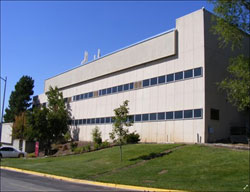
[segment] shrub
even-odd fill
[[[32,158],[36,157],[35,153],[28,153],[27,156],[28,158]]]
[[[85,151],[89,152],[90,150],[91,152],[91,148],[90,144],[89,144],[85,146]]]
[[[81,153],[84,151],[83,148],[84,147],[77,147],[74,149],[74,153],[78,153],[76,154]]]
[[[98,127],[97,126],[93,129],[92,134],[92,138],[94,143],[100,145],[102,142],[101,133]]]
[[[72,140],[70,132],[68,131],[64,136],[64,140],[67,142]]]
[[[134,132],[131,133],[126,135],[125,137],[126,143],[130,144],[134,144],[139,142],[140,140],[140,135],[138,133]]]
[[[98,150],[100,147],[100,146],[98,143],[94,143],[94,150]]]
[[[110,146],[110,143],[108,141],[104,141],[103,143],[102,141],[101,148],[106,148]]]
[[[77,149],[78,143],[74,142],[72,142],[70,143],[71,151],[74,151],[75,149],[76,147]]]

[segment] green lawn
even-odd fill
[[[119,151],[118,147],[77,155],[61,157],[54,157],[34,159],[2,159],[1,165],[14,167],[37,171],[69,177],[107,182],[133,185],[172,189],[178,189],[198,191],[243,191],[243,189],[249,182],[249,151],[238,151],[227,149],[223,149],[198,145],[186,145],[164,156],[145,161],[143,159],[152,153],[159,153],[178,146],[177,144],[139,144],[135,145],[128,145],[124,146],[124,159],[122,163],[120,162]]]

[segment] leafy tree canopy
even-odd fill
[[[48,92],[46,93],[48,101],[48,107],[35,107],[30,115],[29,114],[28,121],[29,127],[26,135],[29,140],[37,140],[44,144],[45,148],[45,153],[48,154],[51,148],[51,144],[60,140],[68,131],[68,122],[70,118],[69,112],[63,98],[63,94],[59,91],[57,87],[54,88],[50,87]]]
[[[233,51],[237,48],[243,48],[243,40],[245,37],[249,43],[250,25],[250,1],[248,0],[227,1],[223,0],[211,1],[214,5],[214,12],[219,17],[215,17],[216,23],[212,28],[213,32],[219,36],[219,40],[222,47],[230,46]],[[249,110],[250,106],[250,73],[249,71],[250,67],[250,63],[249,56],[243,55],[238,55],[237,57],[231,58],[227,70],[229,73],[228,77],[218,84],[220,89],[226,92],[229,103],[230,101],[240,111]],[[248,47],[244,47],[245,48],[249,49],[249,44]]]
[[[17,116],[29,109],[29,108],[31,105],[31,97],[33,94],[34,81],[31,77],[27,76],[22,76],[15,86],[15,90],[11,92],[10,98],[9,100],[9,104],[8,108],[6,108],[4,117],[4,121],[7,122],[14,122],[15,120],[15,116]]]
[[[233,1],[229,0],[216,0],[218,1],[209,0],[209,2],[213,3],[214,7],[213,12],[219,17],[215,17],[216,23],[217,24],[213,26],[213,32],[218,35],[219,35],[219,39],[223,47],[228,46],[230,42],[231,44],[231,48],[233,49],[241,46],[241,43],[244,35],[243,31],[244,32],[249,35],[250,33],[250,1],[248,0],[237,0]]]

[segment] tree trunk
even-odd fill
[[[122,144],[120,144],[120,160],[122,163]]]

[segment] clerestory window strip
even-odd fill
[[[169,83],[173,83],[182,80],[189,80],[187,79],[202,77],[202,67],[198,67],[198,68],[191,69],[174,73],[164,75],[147,79],[142,80],[137,82],[133,82],[125,84],[107,88],[95,91],[72,96],[72,101],[77,101],[82,100],[104,96],[111,94],[115,94],[121,93],[123,92],[137,89],[150,87],[164,84]],[[141,85],[139,85],[139,82],[141,82]],[[96,92],[96,95],[93,93]]]

